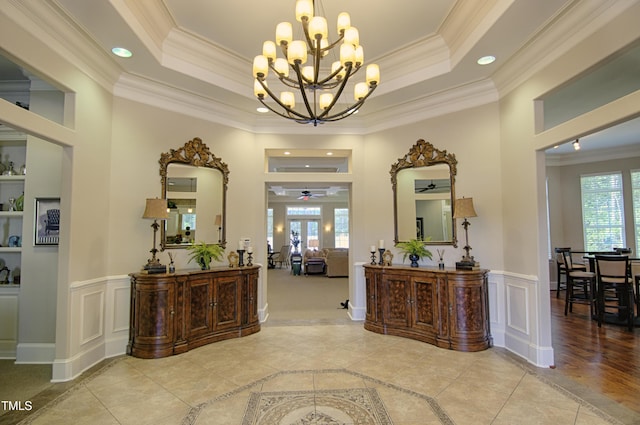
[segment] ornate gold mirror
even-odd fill
[[[215,243],[226,246],[226,195],[229,171],[226,163],[212,153],[200,138],[195,138],[176,150],[172,149],[166,153],[162,153],[159,162],[163,198],[167,199],[169,217],[161,228],[161,249],[185,248],[196,242]]]
[[[453,208],[455,197],[455,191],[454,187],[457,163],[455,155],[437,149],[430,143],[419,139],[406,155],[393,164],[390,171],[394,200],[394,230],[396,243],[413,239],[423,240],[426,245],[450,245],[457,246],[455,220],[453,216]]]

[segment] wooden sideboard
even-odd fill
[[[222,267],[204,271],[198,270],[161,274],[131,273],[131,296],[130,335],[126,353],[136,357],[147,358],[159,358],[185,352],[193,348],[221,340],[249,335],[260,330],[257,301],[259,266],[249,266],[237,268]]]
[[[479,351],[489,348],[492,344],[489,321],[487,269],[468,271],[423,267],[415,268],[399,266],[386,267],[365,265],[366,295],[366,308],[365,329],[378,333],[393,335],[415,339],[441,347],[461,351]]]

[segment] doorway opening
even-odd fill
[[[267,270],[268,276],[267,295],[269,310],[269,317],[265,325],[299,324],[300,322],[315,323],[339,323],[352,324],[346,307],[349,294],[349,275],[328,278],[322,266],[315,269],[307,268],[309,258],[326,260],[326,253],[336,249],[344,238],[341,221],[348,225],[349,220],[344,220],[337,211],[350,211],[350,199],[351,183],[317,182],[300,183],[288,182],[266,183],[267,239],[274,252],[279,252],[282,246],[290,245],[290,254],[296,253],[302,256],[301,273],[295,274],[291,266],[276,264],[276,267]],[[346,236],[348,242],[348,226]]]

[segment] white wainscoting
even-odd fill
[[[364,321],[366,317],[366,284],[363,265],[368,263],[358,262],[353,265],[351,276],[350,277],[349,300],[348,313],[352,321]]]
[[[57,358],[53,364],[53,382],[60,382],[72,380],[83,372],[104,359],[125,353],[129,335],[130,285],[130,277],[125,275],[72,283],[69,289],[69,317],[70,321],[68,325],[70,350],[67,358]]]
[[[494,338],[494,345],[504,347],[533,364],[540,367],[547,367],[554,364],[552,346],[541,345],[540,340],[551,340],[550,336],[542,339],[540,333],[551,327],[542,325],[543,319],[548,326],[550,318],[540,318],[541,301],[539,281],[536,276],[524,275],[507,272],[502,272],[491,271],[489,275],[489,284],[491,327],[491,331]]]
[[[3,285],[0,289],[0,359],[16,359],[16,351],[18,324],[19,286],[15,285]]]

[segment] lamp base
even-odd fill
[[[466,256],[460,261],[456,262],[456,269],[461,270],[474,270],[479,268],[479,264],[475,261],[473,257],[466,257]]]
[[[150,274],[155,274],[166,273],[167,271],[166,265],[161,265],[157,259],[155,261],[149,260],[147,264],[144,265],[143,269],[149,273]]]

